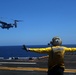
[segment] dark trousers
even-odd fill
[[[47,74],[48,72],[48,75],[64,75],[64,68],[61,68],[60,66],[56,66],[54,67],[50,70],[48,70]]]

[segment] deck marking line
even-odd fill
[[[38,63],[32,62],[0,62],[0,64],[36,64]]]
[[[45,68],[39,68],[27,67],[0,67],[0,70],[13,70],[26,71],[47,71],[49,69]],[[76,73],[76,69],[65,69],[64,73],[65,72],[74,73]]]

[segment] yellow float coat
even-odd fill
[[[65,67],[64,64],[64,53],[67,52],[72,51],[76,51],[76,48],[70,48],[62,46],[51,46],[53,47],[40,48],[29,48],[27,49],[33,52],[41,53],[45,53],[49,55],[48,60],[48,69],[52,69],[54,66],[59,65],[59,66],[64,68]]]

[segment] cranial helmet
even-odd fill
[[[57,37],[53,37],[51,42],[50,43],[54,46],[59,46],[63,43],[62,42],[61,38]]]

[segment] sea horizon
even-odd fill
[[[22,45],[16,45],[14,46],[0,46],[0,57],[2,57],[6,59],[8,59],[10,57],[37,57],[46,56],[48,54],[44,54],[32,52],[29,51],[28,53],[27,51],[22,49]],[[34,48],[32,47],[36,48],[47,47],[50,47],[47,45],[26,45],[26,47],[29,47]],[[64,44],[61,46],[72,47],[76,47],[76,44]],[[76,52],[74,53],[75,55],[76,53]]]

